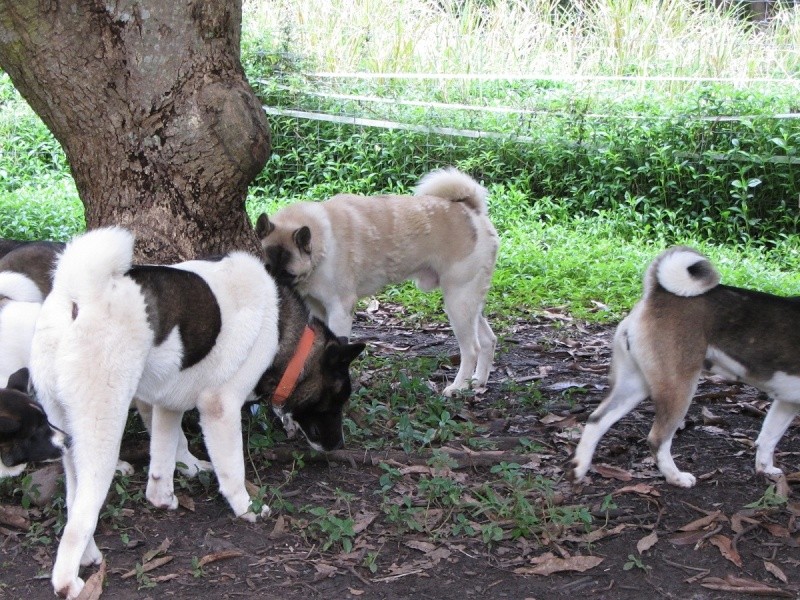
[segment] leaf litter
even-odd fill
[[[795,499],[800,472],[796,448],[797,425],[788,431],[775,457],[790,473],[774,483],[753,475],[753,447],[767,403],[756,390],[713,378],[702,379],[685,426],[673,444],[677,462],[700,476],[696,488],[685,490],[666,485],[656,471],[645,440],[654,412],[647,401],[610,430],[599,445],[587,483],[575,487],[565,479],[565,467],[587,417],[608,389],[607,375],[612,327],[578,323],[555,309],[497,332],[501,341],[492,378],[486,392],[461,399],[462,409],[450,413],[480,429],[470,436],[459,435],[404,452],[397,443],[399,414],[388,414],[373,427],[389,441],[384,449],[353,446],[323,458],[308,452],[299,440],[282,442],[248,465],[251,492],[272,488],[275,513],[266,523],[254,525],[233,520],[215,489],[181,488],[179,511],[167,513],[140,504],[128,505],[120,520],[101,519],[97,539],[106,554],[107,565],[87,573],[87,593],[125,599],[141,597],[143,575],[157,588],[153,598],[185,590],[195,598],[267,594],[290,598],[326,597],[331,595],[398,598],[412,595],[460,599],[498,593],[511,597],[572,598],[577,593],[615,599],[638,598],[648,590],[668,598],[703,597],[701,591],[742,596],[797,597],[799,589],[791,574],[800,566],[800,503]],[[440,389],[454,373],[450,358],[458,352],[447,325],[405,326],[403,317],[384,304],[358,316],[355,336],[367,340],[371,354],[384,360],[434,359],[439,365],[422,383]],[[18,495],[0,496],[0,551],[8,594],[32,599],[52,597],[48,581],[34,578],[39,568],[50,569],[55,549],[53,541],[30,544],[30,532],[47,520],[46,510],[21,508]],[[503,513],[503,505],[516,498],[539,510],[525,531],[517,515]],[[519,472],[522,481],[547,480],[541,489],[513,492],[502,479]],[[356,376],[366,389],[379,385],[387,374],[379,367],[367,367]],[[131,455],[140,475],[131,476],[131,493],[145,484],[146,440],[139,455]],[[326,548],[325,527],[342,526],[351,547],[335,543]],[[310,517],[306,511],[309,506],[325,507],[324,516]],[[142,540],[162,539],[158,545],[145,543],[146,552],[137,549]],[[628,568],[632,554],[643,568]],[[132,533],[120,540],[119,525]],[[492,494],[501,503],[486,504]],[[445,455],[451,464],[437,464]],[[297,456],[306,464],[297,470]]]

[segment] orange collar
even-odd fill
[[[295,389],[300,375],[313,345],[316,335],[314,331],[307,325],[306,325],[295,352],[288,364],[276,388],[272,398],[272,407],[282,407]]]

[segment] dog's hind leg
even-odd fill
[[[774,452],[778,443],[800,410],[800,403],[774,400],[763,423],[760,433],[756,441],[756,462],[755,466],[756,472],[772,476],[782,475],[783,471],[774,465]]]
[[[589,470],[597,444],[610,427],[629,413],[649,395],[649,388],[641,372],[628,351],[618,346],[624,341],[615,339],[615,347],[612,362],[613,386],[609,394],[589,417],[572,460],[571,479],[576,482],[581,481]]]
[[[652,397],[655,409],[655,419],[648,437],[648,443],[655,458],[659,469],[669,484],[687,488],[695,485],[696,479],[691,473],[679,471],[672,456],[671,449],[672,441],[675,433],[682,425],[695,391],[700,372],[699,370],[692,374],[681,376],[670,372],[670,381],[664,380],[652,383]]]
[[[478,319],[478,335],[480,347],[475,374],[476,387],[485,387],[491,370],[496,346],[497,339],[490,326],[485,316],[481,314]]]
[[[198,403],[198,409],[200,413],[200,421],[205,443],[218,480],[220,491],[229,503],[236,516],[252,522],[256,521],[257,515],[251,511],[251,499],[245,487],[244,459],[241,426],[241,408],[244,401],[229,394],[219,390],[203,394]],[[258,516],[265,516],[269,514],[269,507],[265,505]]]
[[[93,539],[100,512],[113,479],[121,441],[126,420],[128,400],[120,403],[125,410],[102,410],[86,412],[78,416],[81,411],[70,411],[70,422],[73,431],[83,432],[83,435],[73,435],[72,445],[65,455],[68,509],[67,522],[62,535],[52,573],[52,583],[57,594],[69,598],[76,598],[85,584],[78,576],[80,566],[99,562],[103,558]],[[113,398],[96,405],[116,408]],[[96,429],[98,423],[102,423],[102,432]]]
[[[479,331],[480,306],[472,296],[473,291],[469,286],[457,285],[449,285],[448,280],[442,280],[442,287],[445,309],[459,346],[460,356],[460,365],[453,382],[444,389],[443,394],[448,396],[467,387],[476,370],[480,350]]]
[[[176,453],[179,443],[178,439],[181,435],[181,420],[184,412],[171,410],[158,406],[154,406],[152,413],[150,448],[150,463],[146,495],[147,499],[156,507],[171,510],[178,508],[178,501],[174,493],[174,474],[176,463]]]

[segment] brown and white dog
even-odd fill
[[[25,468],[27,462],[47,461],[60,458],[69,443],[68,436],[61,430],[50,424],[42,407],[30,397],[28,390],[29,376],[28,370],[24,368],[12,373],[5,388],[0,388],[0,478],[19,475]]]
[[[414,279],[423,291],[441,287],[444,305],[460,349],[460,367],[453,382],[444,389],[445,396],[466,388],[472,378],[479,389],[487,384],[497,339],[482,312],[494,270],[499,243],[497,234],[489,218],[486,203],[487,190],[468,175],[452,167],[428,173],[419,183],[413,197],[388,195],[375,196],[337,195],[324,202],[300,202],[284,207],[271,217],[261,214],[255,227],[266,253],[268,269],[277,279],[293,286],[304,297],[314,315],[322,319],[339,336],[350,337],[354,309],[358,299],[375,293],[388,284]]]
[[[572,460],[572,478],[578,482],[587,474],[598,442],[609,428],[649,396],[655,405],[655,420],[647,439],[661,472],[670,484],[689,488],[697,482],[693,475],[678,469],[670,452],[673,436],[682,423],[695,392],[700,372],[704,370],[752,385],[769,394],[773,401],[756,442],[756,472],[777,476],[781,471],[773,462],[774,450],[800,408],[800,331],[794,325],[800,321],[800,300],[722,285],[718,273],[706,257],[688,247],[674,247],[659,255],[650,265],[644,278],[644,296],[618,327],[614,337],[610,379],[612,386],[610,394],[590,416]]]

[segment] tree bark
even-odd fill
[[[259,246],[244,208],[247,186],[265,164],[270,152],[270,131],[258,101],[247,82],[240,63],[241,0],[110,0],[0,0],[0,66],[63,146],[86,213],[87,228],[113,224],[129,228],[137,235],[136,260],[143,262],[170,262],[237,248],[259,252]]]

